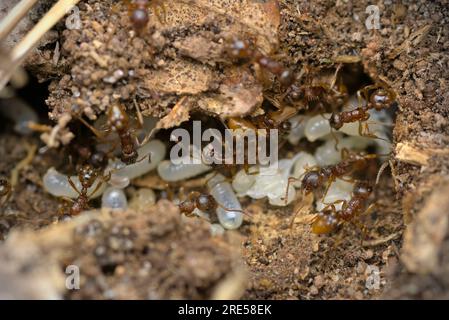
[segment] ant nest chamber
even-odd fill
[[[441,279],[448,277],[442,264],[449,255],[446,238],[447,226],[447,111],[445,62],[432,64],[430,56],[442,55],[448,35],[447,28],[434,26],[449,19],[438,2],[417,8],[382,4],[381,30],[368,30],[364,24],[366,1],[337,3],[332,9],[321,1],[253,1],[247,0],[149,1],[88,0],[59,2],[43,1],[21,13],[11,10],[16,1],[7,1],[0,8],[13,14],[0,25],[0,120],[5,124],[0,134],[0,182],[0,255],[6,262],[0,268],[0,278],[8,274],[15,297],[83,299],[242,298],[356,299],[441,297],[425,285],[430,273]],[[82,288],[76,292],[64,289],[62,267],[73,262],[91,271],[81,277]],[[15,270],[28,263],[42,281],[23,297]],[[21,259],[20,252],[30,246],[43,253]],[[419,288],[413,294],[406,290],[407,280]],[[101,289],[99,277],[108,278],[108,290]],[[424,19],[438,13],[432,28]],[[438,84],[425,67],[441,75]],[[5,32],[23,17],[15,32]],[[264,151],[270,162],[261,163]],[[51,289],[44,292],[42,282]]]

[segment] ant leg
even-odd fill
[[[370,126],[366,123],[361,122],[363,121],[359,121],[359,125],[358,132],[360,136],[369,138],[382,140],[387,141],[389,140],[382,138],[370,132],[369,127]]]
[[[282,201],[283,199],[286,206],[288,202],[288,196],[289,188],[292,182],[302,181],[299,179],[301,178],[289,177],[288,180],[285,192],[284,197],[281,198]]]
[[[88,129],[92,131],[92,132],[98,139],[103,140],[105,139],[105,136],[100,131],[95,128],[80,116],[75,116],[79,121],[85,125]]]
[[[143,126],[144,122],[142,113],[140,108],[136,100],[137,99],[133,99],[133,103],[136,110],[137,117],[139,125],[139,129],[141,129]]]
[[[338,74],[341,68],[342,68],[342,64],[340,62],[336,68],[333,78],[331,82],[330,87],[332,89],[334,87],[338,77]]]
[[[217,202],[218,207],[219,207],[226,211],[231,212],[240,212],[245,215],[249,217],[253,216],[247,212],[248,211],[237,209],[230,209],[225,207],[221,204]]]
[[[379,184],[380,178],[385,169],[390,166],[390,161],[385,161],[381,166],[379,169],[378,173],[376,177],[376,180],[375,185]]]
[[[5,197],[0,203],[0,207],[1,207],[7,203],[11,197],[12,193],[11,191],[9,192],[5,195]]]
[[[82,195],[80,191],[78,189],[70,176],[68,176],[68,181],[71,186],[74,190],[75,191],[81,196]]]
[[[353,221],[353,222],[360,230],[362,232],[361,247],[363,247],[363,242],[367,237],[367,229],[366,225],[359,221]],[[369,215],[376,207],[376,203],[373,203],[368,206],[368,208],[357,218],[361,219],[359,218],[363,215]]]
[[[335,139],[336,143],[334,147],[337,152],[338,150],[339,140],[336,134],[332,128],[330,129],[332,137]]]
[[[342,148],[341,153],[341,157],[342,161],[345,161],[349,159],[351,155],[350,150],[346,148]]]
[[[88,195],[88,199],[92,197],[100,188],[103,184],[104,183],[106,183],[106,181],[102,181],[98,182],[96,186],[92,192]],[[110,172],[109,173],[110,175]]]
[[[325,191],[322,197],[322,199],[325,199],[330,188],[330,187],[334,181],[334,179],[331,179],[327,184]]]
[[[143,140],[142,142],[138,143],[138,145],[139,147],[147,143],[156,131],[160,129],[157,124],[147,135]],[[186,100],[189,101],[187,96],[184,96],[173,106],[172,111],[173,112],[183,106]]]
[[[298,208],[294,214],[291,220],[289,227],[291,229],[293,228],[294,222],[297,216],[304,206],[300,206],[302,207]],[[314,219],[315,221],[317,217],[316,217],[312,220],[313,223]]]
[[[149,141],[159,128],[157,128],[157,126],[151,130],[145,137],[141,142],[137,141],[137,145],[140,147],[144,145],[149,142]]]

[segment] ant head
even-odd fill
[[[199,210],[204,211],[206,212],[211,210],[214,209],[215,200],[214,199],[211,195],[204,194],[200,194],[196,200],[196,204]]]
[[[281,85],[285,88],[289,87],[295,82],[296,78],[294,74],[291,70],[287,69],[283,71],[279,78],[279,81]]]
[[[250,42],[246,40],[242,40],[237,38],[235,38],[229,46],[227,50],[230,57],[234,59],[241,60],[247,60],[251,58],[253,54],[252,46]]]
[[[310,193],[311,192],[319,187],[321,183],[321,178],[319,172],[314,170],[315,171],[311,171],[307,172],[302,180],[302,185],[306,194]]]
[[[380,88],[376,90],[375,90],[370,97],[370,101],[376,110],[380,110],[388,107],[393,103],[395,99],[395,95],[392,91],[387,89]]]
[[[146,8],[135,8],[131,13],[130,19],[135,29],[140,30],[144,28],[148,23],[149,22],[149,18],[148,13]]]
[[[186,214],[190,214],[195,210],[195,206],[196,207],[194,202],[189,200],[187,200],[182,202],[178,205],[180,212]]]
[[[337,130],[341,128],[343,125],[342,119],[338,113],[333,113],[330,118],[329,121],[331,127]]]
[[[80,183],[84,186],[92,186],[98,175],[98,173],[91,165],[87,164],[82,167],[81,168],[79,172],[79,177]]]
[[[364,198],[368,198],[371,193],[372,193],[373,189],[368,183],[364,182],[360,182],[356,184],[353,190],[354,197],[355,196],[356,196]]]

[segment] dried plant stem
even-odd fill
[[[3,41],[32,7],[38,0],[21,0],[8,14],[0,23],[0,41]]]
[[[34,47],[47,31],[51,29],[71,8],[79,2],[79,0],[59,0],[34,27],[22,40],[11,52],[11,58],[13,62],[23,59],[30,50]]]
[[[9,55],[9,59],[8,68],[5,70],[0,70],[0,90],[5,86],[16,69],[25,59],[29,53],[38,43],[45,33],[51,29],[71,8],[79,2],[79,0],[59,0],[44,16],[33,28],[19,43],[16,47],[13,48]]]

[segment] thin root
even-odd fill
[[[11,174],[11,180],[10,178],[11,187],[14,188],[18,183],[20,171],[30,164],[33,160],[36,153],[37,147],[38,146],[34,145],[26,144],[25,146],[27,150],[27,154],[25,158],[18,163],[12,171]]]

